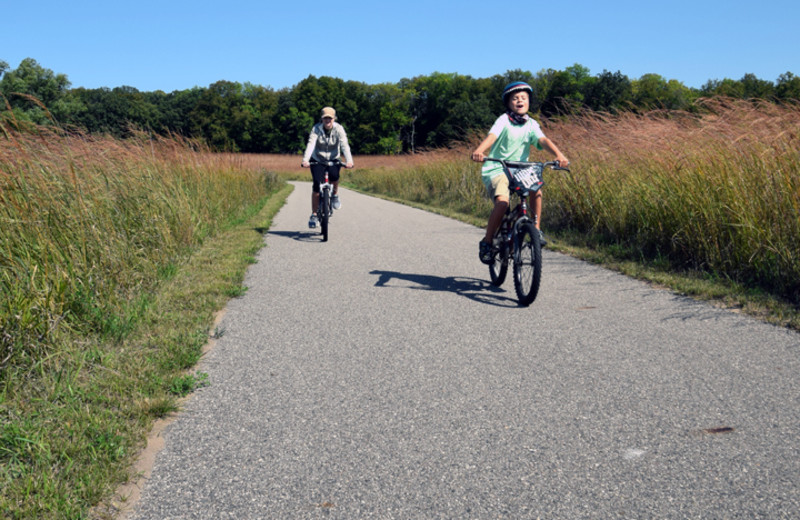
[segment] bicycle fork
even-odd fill
[[[330,203],[332,196],[332,186],[329,182],[328,174],[327,170],[324,175],[324,181],[320,185],[320,198],[317,212],[319,217],[321,217],[326,214],[330,217],[333,211]],[[328,192],[328,196],[324,198],[323,194],[326,190]],[[326,199],[328,201],[327,205],[328,206],[324,207]]]

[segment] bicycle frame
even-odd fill
[[[516,184],[513,176],[510,171],[510,168],[518,168],[533,165],[540,165],[542,173],[545,167],[559,166],[557,162],[535,163],[512,161],[490,158],[484,160],[498,162],[503,166],[503,171],[509,181],[509,190],[511,194],[519,197],[519,202],[512,208],[511,200],[509,200],[509,204],[500,227],[502,229],[506,229],[511,228],[512,234],[505,239],[510,242],[512,237],[518,233],[521,226],[527,221],[537,225],[536,217],[529,214],[528,198],[531,194],[539,191],[544,184],[540,173],[538,181],[532,188],[524,188]]]
[[[546,168],[557,170],[569,171],[569,169],[560,167],[558,161],[542,162],[533,162],[509,161],[486,157],[486,161],[500,162],[503,167],[503,171],[509,181],[509,192],[520,197],[520,201],[512,212],[511,209],[511,201],[509,201],[509,211],[506,213],[520,213],[519,218],[525,218],[531,220],[536,223],[536,217],[531,218],[528,212],[527,198],[532,194],[536,193],[544,186],[543,173]],[[512,168],[524,168],[533,166],[537,167],[541,170],[536,174],[537,177],[532,186],[527,188],[518,184],[515,179],[510,170]]]
[[[502,221],[499,230],[505,235],[504,238],[506,249],[506,255],[511,256],[515,262],[520,262],[514,246],[515,241],[515,237],[519,235],[521,228],[527,221],[535,225],[536,220],[534,215],[533,219],[529,214],[529,207],[527,201],[529,192],[519,193],[514,192],[519,196],[520,200],[513,209],[510,202]],[[498,254],[502,253],[498,250]]]
[[[311,162],[311,164],[326,164],[323,182],[320,183],[320,198],[317,212],[317,216],[320,222],[321,231],[323,237],[323,241],[327,241],[329,234],[329,220],[333,213],[333,207],[331,202],[333,191],[333,184],[329,182],[329,176],[327,167],[338,165],[343,166],[342,162],[337,160],[324,163],[316,161]]]

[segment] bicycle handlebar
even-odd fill
[[[313,159],[309,161],[309,165],[322,164],[324,164],[328,166],[338,166],[342,167],[347,168],[347,164],[338,159],[331,161],[323,161],[321,162]]]
[[[341,160],[337,159],[336,160],[319,162],[321,161],[311,160],[310,159],[309,164],[325,164],[329,166],[339,165],[340,166],[345,166],[345,163],[341,162]]]
[[[570,172],[569,168],[565,167],[561,167],[559,161],[538,162],[511,161],[489,157],[485,157],[483,162],[488,161],[498,162],[505,166],[516,168],[522,168],[536,164],[541,164],[543,168],[548,167],[554,170],[561,170]]]

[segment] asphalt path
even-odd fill
[[[528,309],[517,306],[511,275],[500,289],[489,285],[488,269],[477,260],[481,229],[413,208],[342,190],[342,209],[334,214],[328,243],[306,227],[310,209],[310,183],[299,183],[265,238],[266,244],[246,276],[247,293],[229,303],[219,329],[224,333],[200,364],[211,384],[197,391],[164,434],[165,442],[132,516],[137,520],[195,519],[394,518],[400,519],[525,518],[800,518],[800,335],[670,293],[561,254],[545,250],[542,286],[537,299]]]

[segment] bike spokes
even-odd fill
[[[537,230],[532,223],[528,222],[521,226],[516,238],[514,258],[514,278],[515,288],[520,304],[524,306],[530,305],[535,299],[539,289],[541,278],[541,247]]]

